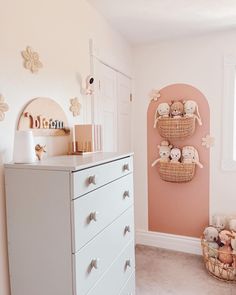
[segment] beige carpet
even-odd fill
[[[138,245],[136,248],[136,295],[236,295],[236,284],[232,284],[221,282],[213,278],[205,271],[202,259],[200,256],[165,250],[157,248]]]

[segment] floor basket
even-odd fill
[[[160,176],[161,179],[168,182],[173,182],[177,183],[188,182],[192,180],[195,174],[195,164],[174,163],[172,162],[160,162],[159,172]]]
[[[194,133],[195,129],[195,118],[193,117],[182,117],[177,119],[173,118],[161,118],[159,119],[157,124],[159,133],[164,138],[170,140],[180,140],[192,135]]]
[[[213,248],[209,247],[207,242],[203,239],[201,241],[204,262],[206,269],[210,275],[219,280],[223,281],[236,283],[236,254],[232,254],[224,253],[226,255],[232,255],[232,260],[234,261],[232,265],[225,264],[218,260],[217,256],[218,257],[219,253],[223,253],[223,252]]]

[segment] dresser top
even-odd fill
[[[85,169],[90,167],[98,165],[117,160],[122,158],[129,157],[133,155],[133,153],[121,153],[101,152],[97,152],[99,153],[94,153],[82,155],[69,155],[50,157],[44,159],[30,164],[19,164],[11,163],[3,165],[7,168],[22,169],[28,169],[49,170],[73,171]]]

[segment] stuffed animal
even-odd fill
[[[181,118],[183,115],[184,110],[184,106],[182,101],[172,101],[172,103],[170,107],[170,111],[171,117],[176,118]]]
[[[230,230],[236,233],[236,218],[233,218],[229,220],[229,230]]]
[[[227,224],[226,217],[222,215],[214,215],[212,219],[212,226],[214,226],[218,231],[219,232],[226,228],[226,222]]]
[[[208,242],[216,242],[218,240],[218,236],[219,234],[217,230],[217,229],[212,226],[208,226],[210,227],[206,227],[203,233],[204,237],[204,239]]]
[[[199,125],[202,125],[202,123],[200,115],[198,108],[198,106],[196,102],[192,100],[187,100],[189,101],[184,102],[184,116],[187,117],[193,117],[197,119]]]
[[[218,240],[218,233],[217,229],[211,226],[210,226],[206,228],[205,227],[204,233],[204,237],[207,243],[209,248],[208,251],[210,257],[216,257],[218,256],[218,252],[219,246],[216,241]]]
[[[158,145],[160,158],[156,159],[152,164],[152,168],[153,167],[159,162],[168,162],[170,161],[169,156],[170,158],[170,150],[171,152],[172,145],[170,145],[168,141],[162,141],[160,145]]]
[[[37,157],[39,161],[42,159],[43,155],[43,153],[46,153],[45,147],[47,146],[42,146],[39,144],[38,143],[35,147],[35,152]]]
[[[233,250],[232,249],[233,259],[233,266],[235,269],[234,273],[235,273],[236,276],[236,233],[234,232],[232,232],[231,237],[231,246]]]
[[[171,161],[171,162],[176,163],[180,163],[179,161],[181,157],[181,150],[178,148],[172,148],[170,153]]]
[[[229,245],[225,245],[221,247],[220,246],[218,254],[218,258],[221,262],[225,264],[232,265],[233,261],[232,249],[231,248]]]
[[[160,103],[157,108],[155,113],[154,122],[154,128],[156,128],[157,123],[160,118],[166,118],[164,117],[168,118],[170,113],[170,105],[168,103],[164,102],[165,103]]]
[[[223,245],[228,245],[226,246],[230,245],[231,239],[231,232],[227,230],[223,230],[219,233],[219,237],[220,241]]]
[[[182,162],[185,163],[193,163],[197,164],[200,168],[203,168],[203,166],[199,161],[199,156],[197,150],[192,146],[186,146],[182,148]]]

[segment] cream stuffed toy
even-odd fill
[[[201,164],[199,160],[199,156],[197,150],[192,146],[186,146],[182,148],[182,163],[190,164],[193,163],[197,164],[200,168],[203,168],[203,165]]]
[[[218,231],[219,232],[226,228],[227,221],[225,216],[221,215],[214,215],[212,218],[212,226],[214,226]]]
[[[170,145],[168,141],[162,141],[160,145],[158,145],[160,158],[156,159],[152,164],[152,168],[153,167],[159,162],[168,162],[170,161],[169,156],[170,158],[170,150],[171,152],[172,145]]]
[[[154,128],[156,128],[157,123],[160,118],[168,118],[170,113],[170,105],[168,103],[164,102],[165,103],[160,103],[157,108],[155,113],[154,122]]]
[[[189,101],[184,102],[184,116],[187,117],[193,117],[197,119],[199,125],[202,125],[202,123],[199,111],[198,106],[196,102],[191,100],[187,100]]]
[[[236,218],[231,218],[229,221],[229,229],[234,232],[236,233]]]
[[[219,249],[219,245],[217,243],[218,237],[218,233],[217,229],[211,226],[210,226],[206,228],[205,229],[203,235],[204,235],[204,239],[205,239],[209,247],[209,256],[212,257],[217,257],[218,253],[217,250]]]
[[[181,150],[178,148],[172,148],[170,154],[172,164],[173,163],[180,163],[179,161],[181,157]]]

